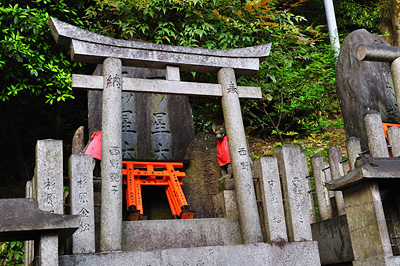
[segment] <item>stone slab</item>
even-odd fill
[[[41,210],[62,214],[63,212],[63,161],[62,140],[57,140],[48,139],[44,140],[38,140],[36,145],[35,178],[34,191],[36,191],[36,195],[39,206]]]
[[[303,161],[304,157],[301,154],[300,146],[284,145],[274,151],[274,156],[276,156],[278,160],[279,174],[281,178],[284,198],[286,222],[287,224],[289,241],[306,241],[312,239],[308,201],[307,197],[308,193],[305,189],[305,184],[304,179],[306,179],[306,175],[304,172]]]
[[[155,93],[170,94],[195,96],[222,97],[222,90],[220,84],[175,81],[167,80],[153,80],[134,78],[123,78],[123,82],[124,86],[123,91],[128,92]],[[92,75],[72,74],[72,88],[76,89],[103,90],[103,81],[101,77]],[[262,98],[261,87],[238,86],[239,98],[260,99]]]
[[[349,262],[353,261],[354,257],[351,243],[349,230],[347,222],[346,215],[342,215],[327,220],[321,221],[311,224],[313,240],[318,243],[319,252],[322,265]]]
[[[319,259],[317,242],[314,241],[310,242],[296,242],[280,244],[271,244],[261,243],[231,246],[213,246],[193,248],[170,249],[158,251],[142,252],[113,252],[96,254],[59,256],[59,265],[65,266],[94,265],[149,265],[153,266],[182,265],[197,265],[240,266],[244,265],[261,266],[274,266],[278,265],[297,266],[314,266],[321,265]]]
[[[180,66],[181,70],[187,71],[204,72],[210,71],[217,72],[219,68],[226,67],[237,68],[237,73],[250,74],[254,74],[259,68],[259,63],[269,55],[271,43],[249,47],[223,50],[188,47],[183,47],[159,44],[155,44],[132,40],[117,40],[88,31],[79,28],[53,18],[49,18],[49,26],[54,38],[58,44],[65,45],[72,43],[72,56],[75,60],[84,61],[90,63],[100,63],[107,57],[117,57],[123,59],[125,56],[124,65],[139,66],[143,67],[164,68],[168,64]]]
[[[127,221],[123,222],[123,236],[122,243],[124,251],[148,251],[173,248],[184,248],[204,246],[235,245],[242,243],[238,221],[236,220],[221,218],[205,218],[201,219],[173,220]]]
[[[287,242],[288,240],[283,203],[280,178],[279,176],[277,159],[274,157],[261,157],[254,162],[254,175],[260,178],[260,184],[264,217],[264,225],[261,225],[265,228],[266,234],[264,237],[269,243],[280,242]]]
[[[362,166],[350,172],[346,175],[338,179],[331,181],[326,182],[326,187],[330,190],[343,190],[360,183],[366,180],[384,181],[386,179],[395,179],[400,178],[400,158],[369,158],[370,163],[362,165]]]
[[[38,239],[39,236],[44,233],[53,233],[58,234],[62,238],[68,237],[79,227],[80,217],[77,215],[65,215],[52,213],[40,210],[38,207],[38,203],[34,199],[22,198],[16,199],[0,199],[0,242],[31,240]]]
[[[400,257],[396,256],[390,256],[390,257],[370,258],[371,259],[357,260],[353,261],[353,266],[369,266],[373,265],[388,266],[396,266],[400,265]]]
[[[183,183],[182,188],[185,194],[188,203],[191,210],[195,211],[194,218],[215,218],[215,208],[213,200],[213,196],[219,193],[219,185],[218,181],[221,177],[221,170],[218,164],[216,145],[217,147],[217,140],[214,134],[198,133],[189,145],[186,151],[185,159],[191,160],[186,172],[186,176],[182,181]]]
[[[93,174],[92,163],[92,156],[80,154],[72,154],[69,160],[70,193],[71,214],[76,214],[81,216],[80,228],[72,235],[72,249],[73,253],[88,253],[95,252],[95,235],[94,212]]]

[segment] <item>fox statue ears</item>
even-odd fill
[[[226,134],[225,127],[224,125],[216,125],[213,121],[212,128],[213,132],[215,133],[218,139],[222,139]]]

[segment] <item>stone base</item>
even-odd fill
[[[312,232],[314,241],[317,241],[322,265],[331,264],[335,264],[347,262],[351,263],[354,260],[353,251],[351,244],[349,229],[347,224],[346,215],[341,215],[327,220],[319,221],[311,225]]]
[[[400,257],[396,256],[390,256],[390,257],[370,258],[369,259],[357,260],[353,261],[353,266],[369,266],[373,265],[386,266],[396,266],[400,265]]]
[[[242,244],[242,241],[238,221],[236,220],[220,218],[206,218],[202,219],[170,220],[129,221],[123,223],[123,232],[122,249],[125,251],[149,251],[176,248],[185,248],[207,246],[214,246],[237,245]]]
[[[192,248],[187,248],[169,249],[156,251],[118,252],[101,253],[91,254],[67,255],[59,256],[59,266],[65,266],[94,265],[98,266],[105,265],[149,265],[153,266],[164,265],[227,265],[231,266],[254,265],[269,265],[273,266],[278,265],[305,266],[321,265],[320,263],[317,242],[313,241],[311,242],[296,242],[277,244],[271,244],[261,243],[244,245],[228,246],[212,246]]]
[[[239,219],[238,208],[237,210],[236,192],[233,190],[224,190],[213,196],[213,200],[215,209],[215,216],[218,218],[227,218],[237,220]]]

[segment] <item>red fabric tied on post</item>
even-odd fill
[[[222,139],[218,139],[217,146],[217,155],[219,166],[223,166],[229,163],[231,163],[230,155],[229,152],[228,141],[226,136],[225,135]]]
[[[100,131],[95,131],[91,137],[92,140],[89,145],[85,153],[85,155],[92,155],[93,157],[93,158],[101,160],[101,150],[102,132]]]

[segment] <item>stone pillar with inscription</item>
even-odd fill
[[[95,253],[94,203],[93,182],[92,156],[79,154],[72,154],[69,160],[70,193],[71,214],[79,214],[81,217],[80,228],[72,235],[72,251],[74,254],[81,253]]]
[[[274,153],[278,160],[279,171],[282,183],[285,205],[285,212],[288,229],[288,233],[289,241],[311,241],[312,239],[309,210],[304,179],[306,178],[303,166],[301,151],[299,146],[293,146],[285,145],[275,150]]]
[[[264,218],[264,224],[266,235],[264,238],[268,243],[283,242],[281,241],[287,242],[288,241],[283,202],[277,159],[274,157],[267,157],[265,156],[258,159],[254,162],[254,169],[255,175],[259,177],[262,197],[262,202]]]
[[[255,191],[252,176],[250,161],[244,129],[240,106],[239,98],[234,69],[230,68],[223,68],[218,71],[218,81],[222,88],[222,106],[226,129],[230,154],[232,165],[232,169],[237,196],[240,224],[242,231],[242,235],[244,243],[253,243],[262,242],[263,240],[256,200]]]
[[[35,179],[34,189],[36,192],[36,199],[38,202],[39,209],[53,213],[63,214],[63,165],[62,140],[48,140],[38,140],[36,146],[36,156]],[[35,247],[35,253],[38,253],[39,257],[39,265],[58,265],[58,236],[55,234],[50,234],[48,235],[44,235],[40,238],[40,242],[37,249]]]
[[[100,251],[104,252],[121,250],[122,230],[122,149],[121,115],[122,67],[121,60],[116,58],[106,58],[103,64],[103,81],[102,118],[102,151],[101,172],[102,184],[101,205],[100,246]]]

